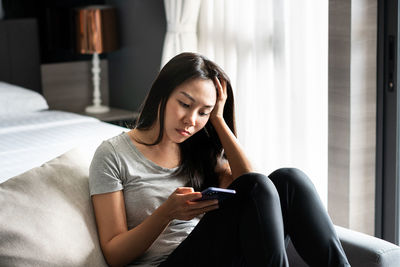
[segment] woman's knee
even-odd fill
[[[251,196],[253,197],[261,195],[265,198],[265,197],[270,198],[274,198],[279,199],[279,196],[274,184],[266,175],[258,173],[249,173],[239,177],[232,183],[231,187],[237,191],[238,195],[245,196]]]
[[[276,176],[285,177],[293,177],[306,176],[306,174],[304,172],[297,168],[280,168],[272,172],[269,176],[270,177]]]
[[[313,183],[305,173],[299,169],[295,168],[280,168],[271,173],[268,177],[269,177],[276,187],[279,187],[283,185],[290,186],[294,186],[297,188],[304,188],[313,189],[314,187]]]

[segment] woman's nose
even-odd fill
[[[184,123],[186,124],[184,125],[191,126],[195,126],[196,120],[196,114],[195,112],[191,112],[187,114],[186,114]]]

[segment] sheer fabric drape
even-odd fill
[[[202,0],[198,25],[198,51],[221,65],[231,78],[235,92],[238,138],[259,170],[267,174],[280,167],[294,166],[303,170],[311,177],[325,205],[327,200],[328,92],[327,82],[328,34],[328,1],[296,0]]]
[[[188,52],[186,51],[196,52],[198,47],[197,34],[197,24],[200,5],[200,0],[191,0],[187,1],[183,0],[164,0],[167,23],[167,30],[164,42],[163,52],[161,66],[162,66],[174,56],[182,52]]]

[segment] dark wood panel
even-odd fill
[[[0,21],[0,80],[17,85],[42,93],[41,81],[40,62],[39,47],[37,23],[35,19],[19,19],[17,20],[8,20]]]

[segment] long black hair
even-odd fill
[[[136,123],[135,128],[141,130],[147,130],[153,127],[156,122],[159,114],[159,132],[158,137],[154,143],[144,145],[157,145],[163,138],[165,108],[168,100],[174,89],[186,81],[193,79],[199,79],[212,80],[216,77],[220,80],[226,80],[228,96],[224,108],[224,118],[231,131],[236,135],[233,92],[229,78],[223,70],[216,64],[200,54],[194,53],[181,53],[170,60],[161,70],[155,80],[141,108],[140,114]],[[211,186],[218,186],[218,175],[215,171],[218,158],[223,156],[223,147],[215,130],[210,121],[208,121],[204,128],[191,137],[179,144],[181,155],[181,161],[177,173],[187,175],[189,179],[189,185],[198,190]]]

